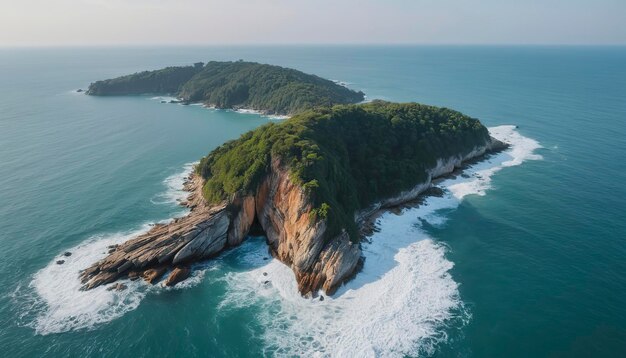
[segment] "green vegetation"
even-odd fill
[[[202,159],[195,170],[206,179],[204,194],[208,202],[219,202],[235,194],[254,193],[261,180],[270,168],[272,158],[278,158],[289,171],[291,179],[300,184],[309,193],[315,208],[312,212],[313,220],[327,217],[329,226],[328,235],[334,236],[344,227],[354,240],[357,240],[354,212],[379,200],[390,197],[413,187],[427,178],[427,169],[434,167],[438,158],[469,154],[477,145],[484,145],[489,139],[488,131],[478,120],[448,109],[411,103],[403,104],[377,101],[359,105],[344,105],[307,111],[278,124],[267,124],[219,147]]]
[[[364,98],[363,92],[356,92],[325,79],[295,70],[271,65],[240,61],[234,62],[217,62],[213,61],[206,64],[198,63],[193,66],[181,67],[170,67],[160,70],[143,72],[104,81],[98,81],[90,85],[87,93],[93,95],[113,95],[150,93],[175,95],[187,102],[200,102],[219,108],[248,108],[263,111],[270,114],[292,114],[316,107],[361,102]]]
[[[86,93],[90,95],[96,95],[100,96],[109,95],[130,95],[145,94],[149,93],[154,94],[174,94],[179,92],[183,84],[187,82],[202,69],[202,63],[200,66],[170,67],[155,71],[145,71],[112,79],[92,83]]]

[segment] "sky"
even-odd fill
[[[626,44],[626,0],[309,0],[19,0],[0,0],[0,46],[169,45],[324,44]]]

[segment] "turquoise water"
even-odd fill
[[[1,49],[0,53],[0,242],[3,251],[0,269],[0,346],[5,356],[224,356],[293,355],[392,356],[415,355],[488,357],[565,356],[622,356],[626,350],[626,148],[626,47],[337,47]],[[467,181],[443,183],[450,195],[398,216],[388,215],[380,220],[381,231],[364,248],[367,257],[364,272],[333,298],[322,302],[300,299],[294,292],[290,270],[267,257],[262,238],[255,238],[220,259],[197,267],[196,276],[179,289],[164,289],[136,283],[120,294],[103,291],[84,293],[75,290],[75,271],[103,251],[107,243],[123,240],[147,228],[147,224],[184,213],[175,205],[181,176],[189,164],[224,141],[276,118],[162,103],[150,96],[95,98],[72,92],[96,80],[137,71],[204,60],[236,60],[240,58],[292,67],[345,83],[372,98],[429,103],[454,108],[481,119],[487,126],[517,125],[518,151],[476,166]],[[54,263],[67,250],[74,252],[63,266]],[[267,272],[272,283],[263,286],[261,272]]]

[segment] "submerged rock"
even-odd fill
[[[182,281],[183,281],[189,277],[191,272],[190,268],[189,268],[185,266],[178,266],[180,267],[175,267],[170,274],[165,282],[166,287],[167,286],[174,286],[178,283]]]
[[[111,291],[113,290],[118,291],[122,291],[128,288],[127,287],[125,284],[121,283],[116,283],[112,285],[108,287],[107,286],[107,291]]]
[[[142,277],[142,273],[138,271],[130,271],[127,276],[129,280],[134,281]]]
[[[145,281],[151,284],[155,284],[165,273],[167,270],[167,268],[163,266],[159,267],[158,267],[146,270],[143,274],[143,277]]]
[[[72,255],[72,253],[70,252],[65,252],[63,255],[66,257],[68,257]]]
[[[60,265],[65,263],[65,260],[58,260],[57,259],[56,264]]]

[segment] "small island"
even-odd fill
[[[364,94],[323,78],[292,69],[272,65],[241,61],[227,62],[212,61],[205,64],[199,61],[192,66],[170,67],[153,71],[146,71],[111,79],[91,83],[85,94],[97,96],[153,94],[171,95],[179,98],[182,103],[202,103],[208,106],[223,109],[248,109],[258,111],[265,114],[292,115],[298,112],[315,107],[357,103],[364,100]]]
[[[370,103],[310,109],[279,123],[269,123],[218,147],[201,160],[184,186],[191,193],[184,204],[191,209],[189,214],[166,225],[156,225],[152,230],[111,249],[109,255],[82,272],[81,277],[85,290],[111,283],[121,278],[142,278],[153,283],[171,269],[165,284],[174,284],[188,275],[190,264],[216,256],[225,249],[239,246],[251,231],[265,234],[271,254],[294,270],[299,290],[303,295],[315,295],[320,289],[331,295],[341,284],[355,275],[363,263],[360,244],[359,228],[380,211],[412,201],[431,186],[433,179],[450,173],[467,161],[503,148],[507,145],[492,138],[480,121],[452,110],[413,103],[395,103],[375,101]]]

